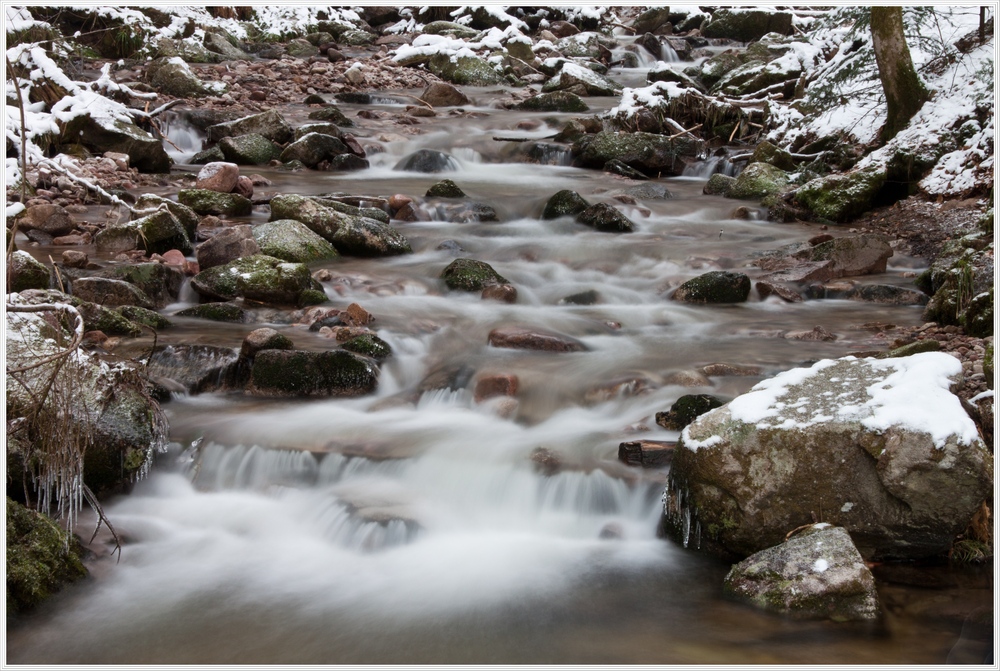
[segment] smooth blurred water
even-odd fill
[[[429,119],[418,136],[396,136],[361,126],[356,133],[370,149],[371,168],[357,173],[283,172],[261,167],[277,193],[421,196],[436,180],[451,178],[473,199],[494,205],[501,223],[393,222],[412,244],[415,254],[387,259],[342,259],[313,265],[333,273],[327,291],[337,308],[357,301],[377,318],[372,325],[393,348],[374,395],[357,399],[273,401],[212,394],[178,398],[166,405],[177,446],[130,496],[107,503],[106,512],[126,541],[119,564],[109,557],[106,533],[93,544],[92,577],[8,631],[8,661],[15,663],[138,664],[527,663],[776,663],[899,664],[941,662],[958,640],[961,623],[892,611],[877,625],[794,622],[723,600],[720,592],[727,565],[655,536],[666,470],[639,470],[617,462],[618,443],[638,437],[672,441],[678,434],[657,428],[653,417],[687,392],[733,397],[767,375],[813,360],[881,346],[870,332],[855,327],[865,322],[920,323],[920,309],[839,301],[783,302],[773,299],[730,306],[690,306],[667,300],[673,286],[711,269],[744,269],[752,255],[813,236],[818,227],[732,219],[731,212],[742,203],[701,194],[707,174],[652,181],[674,194],[670,199],[615,200],[616,191],[642,184],[592,170],[515,162],[495,136],[549,136],[565,115],[515,113],[492,108],[496,93],[470,91],[481,117]],[[463,256],[487,261],[519,290],[516,305],[446,290],[438,275],[456,256],[437,247],[445,240],[457,241]],[[591,202],[610,202],[637,223],[635,234],[601,234],[567,219],[538,220],[546,199],[560,189],[574,189]],[[589,351],[559,354],[493,348],[486,340],[492,328],[512,325],[543,329],[581,340]],[[223,325],[177,317],[178,329],[161,333],[160,341],[236,346],[255,325]],[[423,147],[450,152],[460,169],[439,176],[393,171],[403,156]],[[759,366],[759,376],[713,378],[706,387],[671,385],[670,375],[719,362]],[[520,382],[515,404],[475,403],[472,390],[479,375],[514,374]],[[302,326],[275,324],[302,349],[328,349],[332,342]],[[447,368],[466,371],[456,388],[419,392],[427,375]],[[821,325],[839,336],[834,342],[787,340],[781,334]],[[531,455],[541,447],[559,458],[557,473],[540,470]],[[593,289],[597,303],[583,307],[562,302],[565,297]],[[883,281],[896,282],[912,262],[895,258]],[[533,132],[517,128],[524,121],[542,122]]]

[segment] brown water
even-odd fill
[[[105,506],[126,541],[120,564],[110,559],[105,535],[93,543],[92,577],[8,629],[8,662],[56,664],[267,663],[902,664],[982,661],[987,638],[966,616],[994,600],[990,574],[939,567],[880,573],[884,619],[873,625],[797,622],[723,600],[720,583],[729,566],[655,535],[665,472],[628,469],[616,461],[618,443],[633,438],[677,439],[654,424],[653,416],[685,393],[740,394],[761,377],[713,378],[710,387],[685,388],[667,383],[670,374],[721,361],[759,366],[765,376],[809,361],[882,346],[871,333],[854,327],[865,322],[920,323],[920,309],[830,300],[789,304],[772,299],[722,307],[688,306],[666,300],[672,286],[710,269],[742,269],[752,255],[816,235],[817,227],[731,219],[735,202],[701,194],[706,176],[652,180],[675,196],[628,205],[611,200],[612,191],[638,185],[597,171],[512,162],[494,136],[551,135],[550,114],[511,113],[494,108],[495,90],[473,92],[481,116],[430,120],[423,135],[403,138],[364,124],[357,130],[371,152],[372,168],[352,174],[260,170],[280,193],[421,194],[442,176],[453,179],[471,198],[495,205],[503,223],[394,222],[414,246],[411,256],[374,260],[341,259],[321,264],[336,276],[325,288],[337,308],[356,301],[377,317],[374,326],[395,352],[383,366],[378,393],[361,399],[272,402],[215,394],[176,398],[166,406],[176,444],[133,494]],[[466,256],[489,262],[519,290],[513,306],[446,291],[437,275],[455,256],[437,245],[457,241]],[[545,199],[567,187],[593,202],[613,202],[638,225],[631,235],[600,234],[567,220],[538,221]],[[490,329],[514,323],[558,332],[584,341],[589,352],[557,354],[496,349],[486,344]],[[224,325],[175,317],[177,327],[160,333],[161,344],[202,343],[236,347],[253,325]],[[517,407],[509,418],[471,400],[472,379],[480,372],[516,373],[520,382]],[[393,172],[397,160],[423,146],[450,152],[460,170],[439,176]],[[444,367],[463,368],[467,375],[456,389],[415,394],[425,376]],[[271,318],[301,349],[328,349],[325,337]],[[558,453],[566,469],[553,476],[536,471],[529,456],[539,446]],[[821,325],[839,336],[833,343],[787,340],[781,334]],[[912,259],[893,258],[887,275],[863,281],[907,282],[901,274],[920,265]],[[590,289],[600,294],[594,306],[566,305],[560,299]],[[626,379],[639,381],[619,394],[604,390]],[[526,119],[544,121],[534,132],[516,129]],[[621,539],[599,538],[613,524]],[[305,107],[288,111],[291,119],[304,120]],[[595,99],[598,109],[616,101]]]

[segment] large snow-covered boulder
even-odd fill
[[[944,554],[986,497],[991,496],[993,459],[980,438],[974,423],[949,388],[962,378],[962,363],[945,353],[930,352],[903,358],[823,360],[808,368],[791,369],[763,382],[726,405],[700,416],[682,432],[664,501],[664,529],[685,542],[728,557],[743,557],[781,542],[790,530],[817,520],[846,527],[865,558],[914,558]]]

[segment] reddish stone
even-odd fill
[[[195,188],[209,190],[222,193],[231,193],[236,186],[239,176],[239,167],[233,163],[217,161],[204,165],[198,174]]]
[[[84,252],[76,250],[65,250],[62,254],[62,262],[64,266],[74,268],[86,268],[89,262],[88,255]]]
[[[519,380],[517,376],[512,374],[489,374],[480,377],[476,384],[474,395],[475,401],[479,403],[489,398],[500,396],[509,396],[513,397],[517,395]]]
[[[419,220],[417,214],[411,203],[407,203],[400,208],[395,212],[395,219],[406,222],[411,222]]]
[[[626,464],[640,466],[646,468],[664,466],[671,462],[676,446],[676,442],[645,440],[621,442],[618,451],[618,459]]]
[[[506,303],[512,304],[516,302],[517,298],[517,290],[514,286],[507,284],[501,284],[497,285],[490,285],[484,288],[481,294],[481,298],[485,299],[496,300]]]
[[[82,234],[73,234],[57,237],[52,240],[52,244],[57,246],[64,245],[83,245],[90,244],[92,237],[89,233],[84,233]]]
[[[360,305],[356,303],[351,303],[345,311],[340,313],[340,318],[350,326],[362,326],[369,323],[374,320],[374,317]]]
[[[252,179],[246,176],[239,176],[232,192],[243,196],[248,199],[252,198],[254,191],[254,185]]]
[[[158,256],[163,263],[169,266],[183,268],[186,262],[186,259],[183,253],[176,249],[171,249]],[[155,258],[155,257],[159,255],[154,255],[154,260],[160,260]]]
[[[578,352],[587,350],[586,346],[577,340],[556,334],[516,327],[501,327],[490,332],[488,340],[490,345],[502,348],[525,349],[555,352]]]

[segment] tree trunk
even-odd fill
[[[882,141],[889,141],[904,128],[930,95],[916,74],[903,32],[902,7],[871,7],[871,27],[874,49],[880,78],[887,103],[887,118],[882,135]]]

